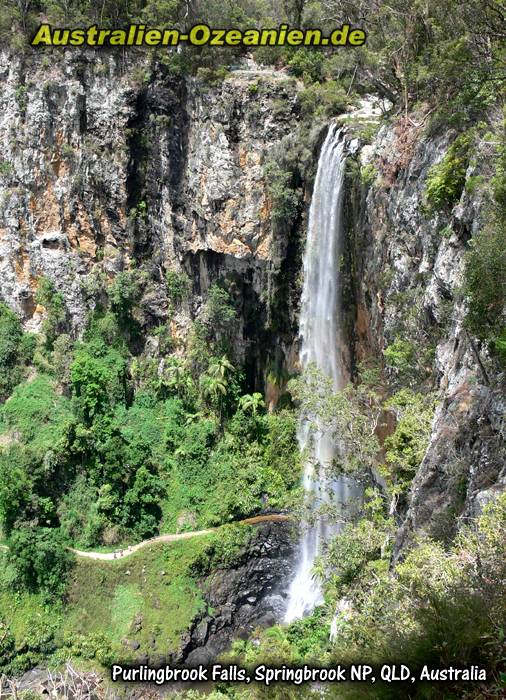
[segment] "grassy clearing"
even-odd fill
[[[191,564],[205,549],[210,541],[206,536],[189,541],[155,545],[144,549],[123,561],[111,562],[77,561],[70,586],[64,632],[68,634],[76,633],[90,636],[99,634],[104,636],[114,650],[124,658],[132,657],[132,653],[122,641],[127,639],[140,645],[134,654],[150,653],[164,654],[176,649],[181,635],[203,604],[201,594],[189,571]]]
[[[0,663],[10,673],[18,673],[37,664],[53,660],[58,663],[70,658],[80,663],[108,665],[111,660],[131,661],[146,653],[152,658],[164,656],[178,648],[181,635],[204,604],[202,596],[190,567],[209,546],[214,534],[185,541],[149,546],[122,561],[100,562],[77,558],[70,576],[67,598],[64,604],[50,604],[39,595],[15,592],[9,584],[8,567],[0,553],[0,624],[12,640],[11,649],[4,652],[0,647]]]

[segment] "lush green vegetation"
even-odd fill
[[[65,598],[54,598],[50,601],[33,591],[14,591],[12,585],[16,563],[2,555],[2,574],[0,581],[1,624],[6,636],[0,655],[0,669],[9,673],[22,671],[42,661],[56,665],[67,659],[106,665],[114,659],[133,660],[136,652],[162,655],[177,649],[181,633],[187,629],[192,619],[204,604],[193,571],[196,562],[209,549],[219,547],[220,534],[183,542],[148,547],[122,561],[99,562],[77,559],[71,573]]]
[[[0,400],[5,400],[10,394],[15,385],[19,383],[23,377],[25,367],[29,364],[33,356],[35,340],[32,335],[23,333],[22,327],[19,319],[5,304],[1,303],[0,308]]]
[[[431,168],[426,181],[426,194],[428,202],[435,208],[439,208],[445,205],[452,206],[459,200],[466,182],[466,171],[469,163],[470,151],[472,144],[473,132],[470,130],[457,137],[445,154],[441,162]]]
[[[0,303],[0,528],[10,550],[0,556],[0,672],[17,673],[41,663],[71,659],[100,664],[168,653],[204,603],[196,582],[217,567],[230,566],[242,554],[251,534],[248,528],[229,526],[215,536],[146,549],[127,560],[107,564],[74,559],[67,547],[115,547],[165,532],[186,531],[232,522],[267,509],[280,510],[299,505],[299,466],[295,412],[287,407],[268,415],[261,393],[247,393],[241,354],[237,348],[238,301],[232,285],[223,280],[210,287],[184,341],[174,329],[179,311],[188,311],[193,281],[181,270],[166,270],[160,283],[169,309],[163,324],[153,328],[145,300],[154,285],[145,271],[129,268],[111,281],[90,274],[86,291],[95,307],[82,338],[72,337],[64,299],[49,279],[41,278],[35,300],[46,312],[40,337],[24,332],[17,315]],[[264,47],[253,52],[258,62],[283,68],[299,89],[290,109],[299,116],[299,131],[282,139],[263,162],[276,241],[285,240],[302,216],[321,123],[355,105],[363,94],[375,94],[404,130],[414,127],[413,112],[429,130],[449,132],[446,154],[427,174],[425,215],[442,220],[442,236],[452,236],[449,212],[463,197],[485,191],[483,226],[471,239],[464,269],[468,334],[488,347],[493,361],[506,361],[506,150],[504,133],[496,134],[491,115],[504,85],[504,7],[497,1],[468,0],[317,2],[134,0],[128,3],[45,0],[5,1],[0,10],[0,37],[14,49],[28,51],[26,39],[42,19],[61,26],[98,24],[109,27],[135,22],[183,27],[203,21],[214,27],[272,26],[284,21],[307,27],[358,23],[369,33],[366,46],[348,51],[302,47]],[[499,660],[504,657],[506,500],[490,505],[476,526],[446,545],[427,539],[414,543],[404,561],[391,568],[396,528],[406,512],[412,482],[427,447],[435,407],[433,359],[443,321],[420,322],[422,274],[405,291],[388,291],[393,320],[378,367],[360,370],[358,381],[338,393],[313,369],[291,382],[284,406],[295,400],[303,414],[326,425],[343,447],[333,467],[354,476],[367,486],[365,506],[323,553],[314,570],[325,588],[325,603],[309,617],[285,628],[276,627],[235,645],[230,658],[249,665],[398,660],[412,665],[481,662],[492,674],[486,697],[501,697],[506,683]],[[146,54],[131,78],[138,88],[147,86],[154,71],[172,77],[193,74],[199,82],[218,86],[244,52],[240,49],[187,49]],[[222,687],[210,698],[310,697],[310,689]],[[467,177],[476,145],[492,127],[490,186],[483,175]],[[398,697],[401,687],[329,689],[327,697]],[[410,688],[412,698],[466,697],[464,689]],[[356,172],[365,188],[381,178],[375,162]],[[148,205],[142,198],[129,214],[138,222],[146,222]],[[18,88],[15,98],[21,113],[26,109],[29,83]],[[270,102],[274,116],[285,112],[281,80],[278,99]],[[248,87],[252,102],[267,87],[260,78]],[[379,436],[378,423],[387,414],[392,424],[387,436]],[[9,177],[13,166],[0,162],[0,176]],[[376,126],[368,125],[359,134],[367,142]],[[374,487],[373,470],[383,483],[381,495]],[[328,641],[332,619],[336,641]]]
[[[63,605],[72,618],[72,604],[88,606],[75,592],[87,577],[104,577],[102,568],[74,562],[66,546],[93,547],[135,542],[159,533],[191,530],[244,518],[266,508],[281,509],[292,506],[297,498],[300,470],[293,411],[267,414],[262,395],[242,393],[243,375],[235,360],[233,340],[237,314],[233,299],[224,285],[212,287],[190,331],[185,359],[173,352],[181,343],[170,337],[169,325],[154,328],[148,354],[141,340],[142,296],[150,281],[141,270],[121,272],[110,285],[99,280],[98,305],[81,340],[75,341],[64,332],[66,314],[63,300],[49,281],[42,278],[37,298],[47,311],[43,331],[37,340],[23,332],[17,316],[3,305],[0,310],[1,371],[7,398],[0,412],[0,526],[8,544],[6,575],[2,581],[3,595],[26,601],[41,599],[56,610]],[[183,273],[168,273],[166,281],[171,313],[186,300],[189,282]],[[118,585],[117,611],[127,599],[129,611],[139,594],[133,577]],[[106,629],[79,629],[78,633],[109,640],[113,623]],[[164,605],[182,605],[176,584],[165,592]],[[194,607],[191,594],[188,615],[178,616],[176,624],[187,625]],[[31,376],[24,380],[32,356]],[[90,613],[91,626],[100,617]],[[198,545],[187,550],[197,556]]]
[[[467,325],[471,332],[480,339],[488,342],[503,364],[506,364],[506,226],[503,218],[487,225],[472,239],[467,259],[466,274],[466,289],[469,300],[469,311],[467,317]]]
[[[449,550],[431,539],[420,540],[393,570],[388,570],[395,530],[393,521],[385,515],[383,499],[376,492],[368,491],[363,515],[357,522],[350,524],[331,544],[317,568],[325,589],[325,604],[310,616],[287,627],[275,627],[259,633],[250,641],[237,641],[227,659],[253,668],[261,663],[274,665],[307,663],[317,665],[359,663],[367,659],[369,663],[397,662],[407,664],[415,672],[425,665],[440,666],[478,664],[488,669],[489,679],[484,694],[468,685],[446,683],[391,684],[329,685],[324,692],[325,698],[393,698],[405,697],[436,700],[446,698],[502,698],[506,682],[501,662],[506,620],[505,572],[506,499],[504,495],[487,507],[475,526],[464,530]],[[310,687],[277,686],[267,689],[253,685],[245,689],[235,686],[219,688],[226,696],[239,699],[312,697]],[[330,624],[333,619],[334,641],[329,640]]]
[[[306,83],[307,91],[302,99],[303,109],[319,110],[322,114],[342,110],[352,91],[377,93],[407,113],[408,109],[425,101],[438,106],[436,119],[458,125],[472,121],[495,100],[504,76],[502,43],[505,37],[502,4],[496,0],[468,0],[463,4],[457,0],[421,2],[394,0],[385,4],[366,0],[356,3],[333,0],[272,3],[261,0],[245,0],[235,3],[201,0],[189,3],[184,0],[137,0],[127,3],[106,2],[98,4],[81,1],[36,0],[24,3],[6,0],[0,13],[0,35],[19,50],[42,18],[58,26],[98,24],[105,27],[119,26],[134,22],[157,26],[173,26],[185,28],[202,21],[213,27],[271,27],[285,21],[292,26],[321,27],[323,31],[346,22],[363,27],[369,35],[365,46],[348,51],[307,47],[260,47],[255,53],[259,62],[286,65],[291,73]],[[220,80],[245,49],[200,47],[175,53],[160,52],[161,59],[172,73],[183,73],[193,69],[206,80]],[[18,27],[21,33],[13,32],[12,27]]]
[[[480,340],[485,341],[504,366],[506,365],[506,147],[506,120],[496,135],[489,135],[496,143],[494,156],[494,174],[491,180],[492,200],[488,210],[488,219],[481,230],[471,239],[466,261],[465,276],[465,287],[468,303],[467,326],[472,334]]]

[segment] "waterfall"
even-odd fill
[[[304,278],[300,317],[301,361],[302,369],[312,363],[333,380],[334,390],[342,388],[344,384],[340,337],[341,329],[341,303],[340,262],[343,234],[343,191],[346,151],[342,130],[332,125],[321,149],[309,215],[307,240],[303,266]],[[316,431],[307,419],[301,418],[297,436],[301,452],[306,458],[303,479],[304,492],[314,511],[327,503],[337,506],[343,505],[354,496],[353,483],[344,477],[331,478],[325,475],[325,466],[331,463],[337,452],[336,441],[324,431],[324,425]],[[306,524],[299,545],[296,572],[289,589],[285,623],[301,617],[323,601],[321,589],[312,576],[314,561],[324,542],[338,532],[339,526],[326,522],[323,516],[316,514],[316,524]],[[315,471],[315,463],[322,466]]]

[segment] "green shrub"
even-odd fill
[[[42,329],[46,339],[47,348],[52,349],[57,336],[63,331],[66,318],[66,312],[64,298],[61,292],[58,292],[53,281],[46,277],[41,277],[38,282],[38,287],[35,296],[35,301],[46,309],[47,314],[42,326]]]
[[[347,106],[353,101],[347,94],[345,89],[337,82],[333,80],[329,80],[322,83],[314,83],[298,93],[298,99],[301,109],[303,117],[307,120],[318,118],[326,119],[330,117],[342,114],[346,111]]]
[[[108,295],[111,308],[120,323],[123,327],[130,328],[136,323],[131,315],[139,303],[146,281],[146,277],[145,273],[139,270],[129,270],[117,274],[114,280],[108,290]]]
[[[323,69],[325,61],[325,56],[321,51],[304,47],[296,50],[288,62],[289,72],[298,77],[302,77],[307,81],[320,81],[323,77]]]
[[[179,272],[172,270],[168,270],[165,277],[167,288],[167,294],[170,301],[175,304],[179,304],[187,298],[191,288],[191,281],[187,274],[183,272]]]
[[[206,303],[202,314],[203,320],[211,326],[216,327],[220,330],[227,330],[233,322],[237,320],[237,313],[234,307],[231,296],[228,291],[217,284],[213,284],[209,289]]]
[[[402,389],[386,402],[385,407],[395,412],[397,421],[395,431],[385,439],[384,443],[387,472],[394,485],[394,492],[398,494],[405,494],[422,461],[429,442],[435,406],[434,398],[429,395],[414,392],[408,389]]]
[[[0,303],[0,401],[5,400],[8,396],[13,388],[21,379],[22,374],[19,365],[22,352],[22,344],[23,332],[20,320],[15,313],[10,310],[5,304]]]
[[[469,163],[470,151],[474,138],[474,132],[469,130],[456,138],[445,154],[441,162],[433,166],[429,171],[426,182],[426,197],[429,204],[433,209],[440,209],[444,206],[452,206],[459,200],[465,185],[467,168]]]
[[[492,187],[495,202],[502,217],[506,216],[506,119],[502,126],[502,130],[499,134],[499,144],[497,150],[497,158],[494,176],[492,179]]]
[[[506,363],[504,340],[506,333],[506,224],[503,219],[497,219],[490,222],[475,236],[471,239],[465,267],[464,286],[468,301],[466,324],[470,331],[481,340],[488,342],[492,350]]]
[[[293,173],[282,168],[277,162],[270,161],[265,164],[264,171],[272,203],[271,217],[274,227],[279,230],[284,231],[289,230],[296,218],[300,202],[300,191],[294,187],[294,180]]]
[[[7,176],[11,174],[13,170],[13,167],[11,163],[7,161],[3,160],[1,161],[0,162],[0,176]]]
[[[126,361],[119,352],[99,341],[93,341],[87,344],[82,344],[76,348],[74,360],[70,368],[70,373],[73,390],[79,409],[86,423],[90,424],[95,417],[113,408],[118,402],[124,403],[126,399]]]
[[[65,541],[61,533],[57,529],[43,528],[32,528],[28,526],[13,531],[9,540],[8,560],[16,572],[16,584],[22,588],[32,592],[39,591],[51,596],[60,596],[64,593],[67,583],[67,576],[72,564],[72,557],[65,545]]]
[[[46,376],[40,375],[30,381],[16,387],[11,397],[3,408],[3,419],[7,428],[20,434],[20,438],[26,443],[30,443],[44,450],[54,446],[61,434],[62,425],[70,416],[70,409],[68,400],[56,393],[53,380]]]
[[[191,567],[192,574],[200,577],[209,574],[215,569],[232,568],[236,567],[241,560],[244,559],[253,535],[251,528],[243,525],[230,524],[223,528],[214,536],[206,549],[196,558]]]
[[[413,361],[415,356],[415,349],[413,345],[410,341],[396,338],[393,343],[389,345],[384,349],[383,353],[387,367],[401,374],[405,374],[410,371],[413,365]]]

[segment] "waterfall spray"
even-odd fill
[[[309,215],[307,240],[303,266],[304,278],[300,317],[301,361],[302,369],[313,363],[324,373],[332,379],[334,390],[342,389],[344,382],[341,349],[341,297],[340,262],[343,234],[343,193],[346,153],[346,146],[342,130],[332,124],[323,145],[320,154]],[[306,458],[302,486],[315,512],[324,504],[343,507],[355,494],[353,483],[344,477],[333,478],[326,473],[337,452],[337,443],[323,428],[316,431],[307,418],[300,419],[297,436],[301,452]],[[339,525],[329,523],[319,514],[315,513],[315,524],[306,524],[299,544],[297,568],[289,589],[285,621],[289,622],[303,616],[323,601],[321,589],[311,575],[314,562],[324,542],[338,531]]]

